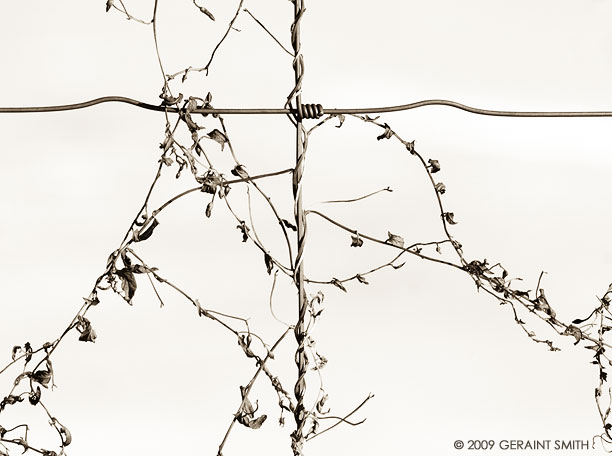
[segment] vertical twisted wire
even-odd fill
[[[295,76],[295,86],[287,98],[286,106],[291,107],[292,102],[295,101],[296,108],[294,112],[299,113],[295,116],[296,136],[296,164],[293,176],[294,215],[297,228],[297,253],[294,266],[294,281],[298,290],[298,319],[294,329],[294,333],[297,344],[295,355],[295,360],[298,370],[298,376],[294,389],[296,400],[296,406],[294,412],[294,417],[296,424],[296,429],[291,435],[294,456],[301,456],[305,437],[304,430],[308,416],[304,403],[304,397],[306,389],[306,382],[305,378],[308,370],[308,359],[306,353],[306,327],[305,323],[307,306],[307,300],[304,285],[304,269],[303,258],[306,230],[306,223],[302,203],[302,180],[304,169],[304,161],[307,144],[307,136],[298,107],[301,107],[301,89],[304,72],[304,66],[303,57],[300,52],[301,48],[300,37],[300,23],[304,10],[303,0],[292,0],[294,4],[294,20],[291,27],[291,41],[294,53],[293,67]]]

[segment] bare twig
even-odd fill
[[[251,16],[268,34],[269,36],[273,38],[276,43],[287,53],[294,58],[294,54],[285,48],[275,36],[247,9],[245,7],[243,10]]]

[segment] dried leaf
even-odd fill
[[[320,370],[324,368],[328,362],[328,359],[324,356],[321,355],[317,353],[316,354],[318,358],[316,362],[316,366],[312,368],[314,369],[312,370]]]
[[[574,346],[578,344],[582,338],[582,331],[578,327],[571,325],[570,324],[562,334],[575,337],[576,341],[575,340]]]
[[[335,286],[341,289],[342,291],[347,292],[347,291],[343,284],[338,279],[334,278],[333,277],[330,283]]]
[[[248,173],[243,165],[237,165],[231,170],[231,174],[235,176],[239,177],[243,179],[247,179],[249,178],[249,174]]]
[[[107,0],[106,3],[106,12],[110,12],[109,11],[114,5],[114,0]]]
[[[124,293],[123,297],[128,303],[128,304],[132,305],[131,301],[134,295],[137,288],[137,283],[134,275],[130,269],[124,268],[117,271],[122,283],[122,289]]]
[[[72,441],[72,439],[70,431],[64,426],[60,424],[60,430],[59,428],[60,435],[62,439],[62,445],[65,446],[69,446]]]
[[[271,274],[273,267],[274,264],[271,257],[268,253],[265,253],[264,255],[264,259],[267,271],[269,275]]]
[[[455,222],[454,219],[454,213],[452,212],[444,212],[442,215],[446,222],[452,225],[457,224],[456,220]]]
[[[414,147],[415,141],[411,141],[413,142],[405,142],[404,144],[407,150],[413,155],[415,154],[415,150]]]
[[[281,219],[281,222],[285,227],[297,232],[297,227],[293,224],[285,219]]]
[[[404,247],[404,240],[401,236],[395,235],[390,232],[388,232],[388,238],[385,242],[392,245],[402,248]]]
[[[12,354],[11,356],[13,361],[17,358],[17,354],[22,350],[21,346],[14,346],[12,349]]]
[[[134,234],[134,240],[135,242],[139,242],[147,239],[150,238],[153,233],[155,229],[159,224],[159,222],[154,218],[147,228],[147,229],[141,232],[137,231]]]
[[[33,351],[31,346],[29,342],[26,342],[24,345],[25,350],[26,354],[25,360],[27,364],[32,358]]]
[[[358,274],[357,273],[356,278],[360,283],[366,284],[370,284],[369,283],[362,275]]]
[[[534,302],[536,310],[543,311],[547,314],[552,318],[556,318],[556,314],[549,304],[546,298],[544,293],[544,289],[540,288],[539,290],[539,294],[537,298]]]
[[[355,234],[357,235],[352,235],[351,238],[352,240],[351,247],[360,247],[363,245],[363,241],[360,237],[359,234]]]
[[[429,163],[431,168],[430,171],[432,174],[435,173],[439,172],[441,168],[440,169],[440,164],[438,160],[429,159],[428,162]]]
[[[95,331],[91,325],[89,324],[81,333],[80,338],[79,336],[79,341],[90,342],[95,342],[96,337],[97,339],[97,335]]]
[[[265,421],[267,417],[266,415],[262,415],[255,419],[254,415],[257,410],[257,407],[254,407],[246,395],[246,388],[240,386],[241,394],[243,402],[241,408],[236,416],[236,420],[240,423],[247,427],[254,429],[259,429]]]
[[[336,127],[336,128],[340,128],[343,124],[345,120],[345,116],[344,114],[340,114],[336,116],[338,118],[339,122],[339,123]]]
[[[249,240],[248,231],[250,231],[250,230],[246,225],[244,221],[241,221],[240,224],[235,227],[241,231],[243,236],[242,241],[243,242],[247,242],[248,238]]]
[[[329,407],[327,411],[324,411],[323,408],[325,404],[328,399],[328,394],[324,394],[322,398],[317,402],[316,407],[317,412],[324,415],[330,412],[330,411]]]
[[[204,14],[209,17],[212,21],[215,21],[215,17],[214,16],[210,11],[203,7],[199,6],[198,5],[199,10]]]
[[[29,397],[29,401],[33,406],[37,405],[40,400],[41,396],[41,391],[40,386],[37,386],[37,388],[35,392],[30,392]]]
[[[33,373],[31,377],[34,382],[40,383],[43,387],[47,388],[47,386],[52,376],[50,371],[46,370],[38,370]]]
[[[445,185],[441,182],[435,184],[435,189],[439,194],[443,194],[446,192],[446,188]]]
[[[393,133],[388,124],[384,123],[385,130],[382,134],[377,137],[377,140],[388,139],[389,139],[392,137]]]
[[[189,130],[192,134],[192,140],[197,144],[198,140],[197,132],[200,128],[198,124],[193,120],[190,113],[188,112],[181,111],[179,115],[179,116],[186,124]]]
[[[185,107],[186,112],[189,113],[197,109],[197,100],[193,97],[189,97],[188,101]]]
[[[176,104],[181,102],[183,98],[183,94],[181,92],[178,97],[173,97],[164,92],[158,96],[163,100],[162,103],[164,105],[171,105]]]
[[[212,213],[213,205],[213,201],[210,201],[207,206],[206,209],[205,214],[207,218],[210,218]]]
[[[211,139],[212,139],[217,142],[221,145],[221,149],[223,150],[224,146],[228,141],[227,137],[220,131],[217,129],[213,129],[207,136]]]
[[[203,176],[197,176],[196,181],[202,185],[201,191],[206,193],[215,194],[219,185],[221,184],[221,179],[216,172],[210,170]]]
[[[252,429],[259,429],[265,421],[267,419],[267,415],[264,414],[259,417],[255,419],[248,422],[247,426]]]

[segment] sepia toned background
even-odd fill
[[[513,312],[477,290],[469,277],[443,266],[408,257],[403,269],[385,269],[369,278],[370,285],[349,282],[346,293],[334,287],[309,285],[308,293],[325,292],[325,310],[312,335],[329,364],[321,371],[333,415],[344,416],[371,393],[376,396],[352,418],[367,419],[360,427],[340,426],[308,443],[305,454],[461,454],[452,447],[456,439],[590,440],[602,427],[592,393],[598,384],[598,367],[589,364],[593,353],[558,336],[526,312],[522,317],[541,338],[554,340],[563,350],[553,353],[530,340],[514,322]],[[570,1],[309,1],[302,25],[302,48],[305,61],[304,100],[329,108],[384,106],[443,97],[480,108],[511,110],[612,110],[612,56],[611,3],[602,0]],[[524,289],[534,290],[541,270],[548,300],[563,322],[588,316],[612,281],[610,119],[514,119],[485,117],[443,107],[428,107],[380,117],[427,158],[440,160],[446,209],[456,214],[452,234],[463,244],[466,258],[502,262],[512,277],[524,278]],[[85,110],[48,114],[0,114],[0,367],[10,362],[11,348],[29,341],[35,346],[58,337],[74,316],[140,207],[156,171],[165,124],[164,114],[108,103]],[[209,320],[199,318],[191,305],[171,290],[163,290],[165,305],[162,309],[145,278],[140,276],[133,307],[108,292],[88,315],[98,335],[95,344],[79,342],[74,332],[54,354],[56,390],[44,393],[44,401],[74,436],[68,454],[214,454],[241,400],[239,385],[246,385],[256,368],[227,333]],[[151,28],[104,11],[106,2],[8,2],[0,7],[0,106],[60,105],[107,95],[123,95],[158,105],[162,84]],[[421,165],[398,142],[375,140],[380,130],[349,117],[339,130],[334,119],[310,137],[304,180],[304,204],[383,240],[391,230],[411,243],[442,239],[437,204]],[[137,246],[139,254],[208,308],[249,318],[252,329],[272,343],[285,329],[269,312],[271,282],[259,249],[243,243],[235,221],[218,200],[210,219],[204,213],[209,196],[196,192],[165,210],[153,237]],[[281,107],[293,86],[292,59],[245,13],[216,55],[209,76],[192,73],[184,84],[176,81],[173,91],[203,97],[211,91],[214,107]],[[212,0],[204,4],[217,18],[213,23],[190,2],[160,1],[158,31],[161,58],[168,73],[205,64],[238,4]],[[229,134],[240,160],[252,175],[292,167],[294,162],[294,130],[286,117],[224,116]],[[361,249],[350,248],[350,236],[319,219],[311,218],[305,274],[316,281],[349,276],[389,261],[396,253],[367,241]],[[269,419],[260,430],[235,428],[223,454],[290,454],[291,416],[280,429],[276,394],[262,377],[250,394]],[[246,1],[245,6],[288,47],[293,5],[286,1]],[[282,235],[263,200],[252,193],[255,223],[265,243],[284,259]],[[32,443],[55,441],[38,409],[24,404],[0,415],[0,426],[10,419],[42,424]],[[287,337],[270,366],[290,391],[295,380],[294,341]],[[262,183],[285,218],[292,217],[291,179],[285,174]],[[274,296],[274,311],[284,322],[296,320],[295,289],[280,276]],[[187,172],[177,181],[169,168],[152,198],[156,206],[194,184]],[[152,1],[125,2],[134,16],[151,19]],[[389,186],[394,190],[351,204],[321,204],[327,200],[354,198]],[[245,191],[236,187],[230,196],[246,219]],[[209,154],[219,163],[229,163],[228,154],[212,143]],[[0,377],[1,394],[9,390],[16,373]],[[316,395],[320,379],[313,373],[307,384]]]

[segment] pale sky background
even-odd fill
[[[514,322],[511,310],[476,290],[468,275],[409,257],[403,269],[380,271],[367,286],[350,282],[347,293],[325,286],[325,312],[312,335],[329,362],[322,372],[333,415],[344,415],[371,393],[377,395],[353,417],[368,420],[359,427],[342,426],[308,443],[305,454],[462,454],[452,447],[455,439],[589,439],[601,430],[593,395],[598,373],[590,352],[553,333],[526,314],[524,319],[541,338],[551,338],[563,351],[554,353],[528,339]],[[442,97],[481,108],[513,110],[612,110],[612,3],[602,0],[483,1],[309,1],[303,21],[304,100],[331,108],[384,106]],[[512,119],[481,117],[444,107],[429,107],[380,117],[427,158],[440,160],[446,209],[455,213],[454,235],[464,246],[465,258],[501,261],[512,275],[524,278],[524,289],[534,289],[541,270],[548,299],[563,322],[588,315],[612,281],[610,189],[612,119]],[[83,110],[50,114],[0,115],[1,158],[0,173],[0,365],[10,361],[11,346],[54,340],[73,317],[140,206],[156,168],[164,133],[164,115],[116,103]],[[88,316],[99,336],[95,344],[79,342],[74,332],[54,354],[57,388],[43,397],[55,415],[74,435],[68,454],[214,454],[240,401],[239,385],[246,385],[255,368],[228,334],[208,319],[198,319],[192,305],[170,290],[162,290],[167,305],[161,310],[147,280],[141,275],[133,307],[108,292]],[[106,95],[122,95],[157,104],[162,85],[150,27],[125,20],[118,12],[104,13],[105,1],[28,1],[4,3],[0,10],[0,106],[67,104]],[[337,130],[333,120],[310,138],[304,183],[305,207],[317,208],[364,232],[384,239],[388,230],[403,236],[407,243],[442,239],[436,204],[421,167],[397,141],[375,141],[381,131],[352,118]],[[147,261],[211,309],[251,317],[252,328],[271,343],[284,329],[269,313],[270,283],[261,254],[251,243],[243,244],[235,221],[217,200],[211,219],[203,215],[209,197],[197,192],[162,212],[154,237],[137,246]],[[193,73],[185,84],[176,81],[173,91],[202,97],[211,90],[215,107],[281,107],[293,85],[291,58],[244,12],[218,53],[209,76]],[[238,2],[201,1],[218,19],[212,23],[188,1],[160,1],[158,27],[161,54],[167,73],[204,64],[232,16]],[[239,158],[252,175],[293,166],[294,130],[286,117],[224,117]],[[367,242],[362,249],[350,249],[350,236],[316,218],[310,219],[306,273],[315,280],[349,276],[390,260],[395,252]],[[235,427],[223,455],[289,454],[292,417],[279,429],[276,396],[262,377],[250,394],[269,419],[259,431]],[[246,0],[245,5],[288,47],[293,10],[291,2]],[[277,226],[260,199],[254,199],[255,222],[266,243],[284,259]],[[270,367],[291,391],[295,378],[293,338],[287,338]],[[290,178],[284,175],[262,183],[285,218],[292,217]],[[290,284],[279,276],[274,305],[280,317],[294,321],[296,301]],[[168,169],[152,201],[158,205],[194,183],[188,174],[176,181]],[[0,415],[0,426],[10,427],[9,419],[44,422],[37,408],[24,404]],[[394,190],[351,205],[319,205],[320,201],[356,197],[389,186]],[[150,19],[151,0],[126,0],[133,15]],[[51,447],[57,438],[44,427],[30,441]],[[246,220],[243,189],[235,188],[229,197]],[[208,145],[215,162],[229,163],[227,151]],[[0,378],[2,397],[15,376]],[[312,374],[307,385],[316,393],[319,378]]]

